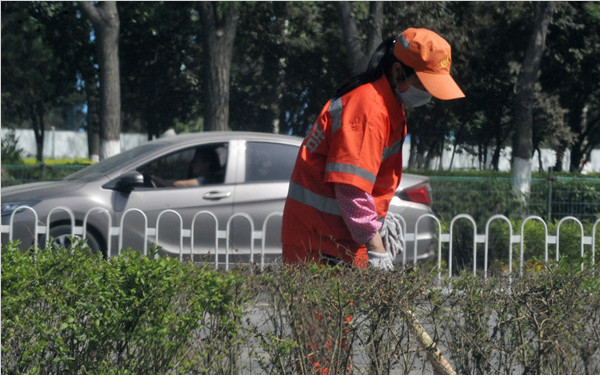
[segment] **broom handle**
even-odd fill
[[[436,345],[415,316],[412,311],[408,310],[405,313],[410,328],[416,336],[420,346],[426,351],[428,360],[429,360],[433,367],[434,375],[458,375],[452,368]]]

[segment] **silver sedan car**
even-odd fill
[[[205,256],[213,256],[219,247],[228,249],[227,262],[248,262],[250,254],[264,242],[265,254],[268,261],[275,261],[281,255],[281,216],[273,212],[282,212],[288,189],[289,180],[302,138],[264,133],[238,132],[203,132],[158,139],[119,154],[83,169],[60,181],[42,182],[2,188],[2,244],[7,242],[10,219],[13,239],[20,239],[24,248],[33,245],[34,223],[50,226],[49,235],[57,242],[69,241],[73,232],[73,224],[85,227],[87,243],[93,249],[112,256],[121,248],[147,249],[153,244],[158,244],[163,252],[170,255],[191,254],[196,262]],[[420,216],[431,213],[430,189],[427,177],[405,174],[390,207],[390,211],[401,215],[406,222],[408,233],[415,233],[415,222]],[[423,219],[416,236],[407,236],[406,261],[413,260],[414,238],[418,240],[417,259],[424,259],[433,255],[433,221]],[[203,181],[195,181],[196,168],[204,168],[208,174]],[[264,228],[265,238],[256,239],[252,234]],[[32,209],[20,209],[12,216],[16,208],[22,205]],[[402,262],[400,255],[395,261]]]

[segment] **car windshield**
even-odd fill
[[[164,147],[164,144],[151,142],[115,155],[100,162],[89,166],[64,178],[64,180],[70,180],[89,179],[103,175],[133,159],[145,154],[152,152],[160,148]]]

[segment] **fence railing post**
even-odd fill
[[[231,229],[231,225],[234,218],[241,217],[247,219],[249,223],[250,227],[250,234],[251,232],[250,239],[250,263],[253,263],[254,257],[254,244],[255,238],[254,223],[251,217],[247,213],[239,212],[241,213],[236,213],[231,216],[228,220],[226,225],[227,231],[226,245],[225,266],[225,271],[229,270],[230,241]]]
[[[491,217],[487,222],[485,228],[485,233],[484,256],[484,279],[487,279],[488,269],[488,260],[490,231],[490,227],[491,223],[495,220],[502,220],[506,222],[508,226],[509,232],[509,241],[508,252],[509,260],[508,258],[509,266],[509,278],[512,278],[512,253],[513,241],[515,238],[513,235],[513,229],[512,224],[509,219],[505,215],[498,214]]]
[[[548,245],[549,241],[548,228],[547,224],[541,217],[537,216],[529,216],[524,219],[521,225],[521,234],[520,253],[519,270],[519,274],[522,278],[524,270],[524,256],[525,234],[525,226],[528,221],[533,220],[539,221],[543,225],[544,231],[544,261],[547,266],[548,260]]]
[[[180,232],[179,241],[179,260],[183,262],[183,219],[181,215],[176,211],[171,209],[167,209],[160,212],[156,219],[155,231],[155,238],[156,244],[160,245],[159,238],[160,232],[159,227],[161,218],[163,214],[170,213],[174,214],[177,217],[179,225],[179,234]],[[155,259],[158,257],[158,253],[155,253]],[[171,226],[170,229],[174,229]]]
[[[85,240],[87,233],[87,228],[89,216],[94,213],[100,213],[105,215],[107,219],[107,224],[106,257],[109,258],[111,257],[112,228],[112,218],[109,211],[105,208],[100,207],[96,207],[89,210],[85,215],[83,220],[82,229],[82,235]]]
[[[580,220],[572,216],[568,216],[561,219],[558,223],[556,230],[556,262],[558,262],[560,258],[559,259],[560,243],[560,228],[562,224],[566,221],[574,221],[578,226],[580,230],[580,251],[581,263],[580,267],[583,272],[584,265],[584,255],[585,257],[584,248],[585,240],[584,229],[583,225]]]
[[[190,257],[193,263],[194,255],[195,233],[195,225],[197,218],[201,215],[207,215],[212,218],[215,225],[214,247],[215,253],[215,269],[218,269],[219,261],[219,249],[218,245],[220,236],[219,235],[219,226],[218,219],[215,214],[211,212],[206,210],[201,211],[196,213],[193,218],[190,227],[191,232],[190,235]],[[225,234],[222,238],[226,238]]]
[[[548,169],[547,188],[547,207],[546,214],[547,214],[546,218],[548,222],[550,222],[552,218],[552,196],[553,182],[556,180],[553,175],[553,167],[549,167]]]
[[[135,212],[139,213],[142,217],[144,221],[144,232],[143,251],[143,255],[146,256],[148,255],[147,243],[147,239],[149,234],[148,227],[148,219],[145,213],[141,210],[137,208],[129,208],[122,214],[120,222],[120,231],[118,241],[118,255],[121,255],[121,251],[123,247],[123,240],[124,242],[123,233],[123,229],[126,216],[131,212]]]
[[[267,233],[267,225],[270,219],[273,217],[277,216],[282,217],[283,215],[284,214],[280,211],[276,211],[278,212],[273,212],[266,217],[263,223],[262,231],[261,246],[261,263],[260,268],[262,272],[264,269],[265,252]]]
[[[457,220],[462,219],[466,219],[472,224],[473,228],[473,273],[476,274],[476,267],[477,245],[477,225],[473,217],[467,214],[458,214],[451,221],[450,226],[449,259],[448,263],[449,271],[449,277],[453,276],[452,275],[453,249],[453,235],[454,225]]]

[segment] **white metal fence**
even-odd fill
[[[106,256],[112,256],[111,245],[113,238],[118,238],[118,246],[117,253],[120,254],[123,247],[125,218],[132,213],[140,214],[144,219],[144,238],[143,253],[148,256],[148,241],[161,245],[161,240],[159,235],[161,220],[165,215],[175,215],[179,223],[179,259],[183,260],[185,255],[192,257],[196,254],[194,247],[194,242],[196,220],[202,215],[206,215],[214,220],[214,261],[216,269],[222,265],[229,270],[232,251],[230,241],[233,220],[237,218],[245,218],[250,226],[250,264],[258,263],[262,270],[265,265],[265,250],[268,224],[273,218],[282,216],[282,212],[273,212],[266,217],[261,228],[256,230],[252,217],[245,213],[234,213],[228,220],[224,228],[220,228],[217,216],[210,211],[202,210],[195,214],[189,228],[184,228],[182,216],[174,210],[165,210],[159,213],[153,227],[149,226],[147,216],[141,209],[131,208],[124,212],[118,225],[113,227],[110,212],[100,207],[91,209],[85,214],[81,225],[77,225],[74,213],[68,207],[56,207],[50,211],[44,223],[40,220],[36,211],[32,207],[22,206],[15,209],[10,216],[7,224],[1,226],[1,233],[8,236],[8,241],[16,240],[14,230],[17,225],[27,225],[23,223],[14,224],[14,217],[18,212],[29,211],[33,214],[30,225],[33,229],[30,234],[32,238],[19,240],[32,240],[34,247],[45,247],[48,239],[49,225],[56,214],[61,211],[67,213],[70,218],[72,236],[86,237],[89,215],[99,213],[106,216],[108,223],[105,235],[107,239]],[[596,239],[600,218],[593,225],[591,235],[585,235],[584,226],[578,218],[571,216],[565,217],[558,222],[555,233],[550,235],[547,222],[539,216],[528,216],[521,222],[520,232],[515,232],[511,220],[503,215],[494,215],[487,220],[484,232],[479,234],[475,218],[466,214],[459,214],[452,219],[447,233],[442,233],[442,224],[438,218],[427,213],[416,220],[414,233],[406,233],[407,223],[401,218],[401,224],[404,230],[404,250],[401,263],[405,266],[407,252],[412,250],[414,255],[413,260],[417,262],[417,240],[423,220],[432,220],[436,225],[437,235],[435,240],[438,270],[438,277],[442,277],[442,267],[443,243],[448,244],[447,248],[448,262],[447,267],[448,277],[452,276],[454,244],[453,239],[457,222],[466,221],[472,225],[472,235],[473,273],[477,274],[478,244],[484,244],[484,262],[482,270],[485,279],[488,274],[488,260],[490,244],[490,225],[496,221],[505,222],[508,227],[508,272],[513,275],[513,247],[519,245],[519,274],[523,273],[524,267],[525,225],[529,222],[538,222],[544,228],[544,262],[549,263],[550,245],[555,245],[555,260],[558,261],[560,256],[560,239],[561,227],[568,222],[578,225],[579,233],[580,258],[591,257],[591,263],[595,265]],[[187,254],[184,250],[184,240],[189,240],[190,245]],[[413,249],[406,249],[406,245],[409,241],[414,243]],[[260,250],[256,250],[254,244],[260,240]],[[39,235],[44,235],[43,244],[39,243]],[[219,255],[224,255],[225,263],[219,261]],[[224,248],[220,248],[220,240],[225,242]],[[585,267],[582,260],[581,268]]]

